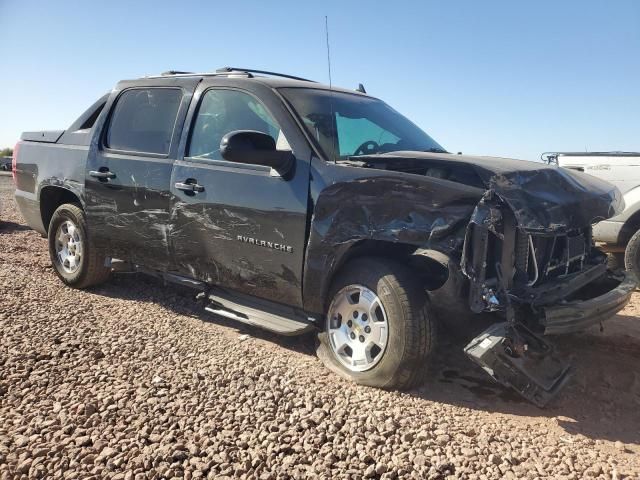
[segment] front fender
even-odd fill
[[[465,227],[484,190],[441,179],[381,170],[368,169],[330,164],[324,164],[313,168],[311,193],[314,208],[311,220],[304,275],[303,298],[305,310],[321,314],[324,309],[324,300],[333,276],[350,250],[363,241],[374,241],[389,244],[428,248],[448,253],[460,251],[464,240]]]

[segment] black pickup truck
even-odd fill
[[[211,312],[287,335],[316,331],[319,356],[329,368],[362,384],[386,388],[409,388],[421,382],[435,342],[438,323],[470,334],[489,317],[493,323],[468,343],[465,352],[492,376],[541,406],[568,380],[572,368],[557,357],[545,336],[580,331],[613,315],[627,303],[637,282],[631,273],[607,270],[605,255],[594,247],[591,225],[623,211],[623,201],[616,187],[583,173],[535,162],[452,154],[388,105],[364,92],[329,87],[297,77],[245,69],[227,68],[204,74],[174,72],[122,82],[96,102],[65,131],[25,132],[15,149],[14,172],[17,203],[29,226],[48,237],[51,260],[60,279],[70,287],[85,288],[105,281],[113,270],[139,271],[198,289],[197,296]]]

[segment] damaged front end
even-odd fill
[[[605,255],[593,246],[592,225],[622,212],[625,204],[617,187],[584,173],[534,162],[429,152],[398,151],[382,154],[364,155],[342,161],[336,166],[323,164],[321,169],[340,169],[341,182],[311,187],[317,193],[308,250],[309,266],[305,273],[305,291],[327,291],[319,281],[340,266],[345,251],[358,242],[380,242],[388,253],[391,245],[409,245],[411,267],[422,276],[434,313],[451,328],[469,334],[490,317],[494,325],[469,343],[464,351],[497,381],[511,387],[537,405],[544,406],[568,380],[571,370],[567,363],[558,357],[544,335],[575,332],[600,323],[625,307],[637,282],[629,273],[608,271]],[[321,306],[310,302],[304,305],[311,311],[321,311]]]
[[[469,279],[468,297],[469,307],[473,313],[494,312],[504,320],[493,325],[471,341],[465,348],[465,353],[498,382],[513,388],[530,401],[542,407],[567,383],[571,370],[570,365],[555,354],[552,345],[541,336],[581,331],[612,316],[625,306],[638,282],[629,272],[613,272],[607,269],[605,255],[594,247],[591,235],[591,226],[555,225],[545,230],[540,228],[530,229],[516,214],[507,200],[490,189],[476,208],[467,228],[461,262],[462,273]]]

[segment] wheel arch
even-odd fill
[[[616,243],[622,245],[626,245],[630,238],[634,235],[636,231],[640,230],[640,187],[635,187],[624,194],[625,207],[624,212],[609,220],[613,222],[619,222],[618,225],[620,225],[617,237]]]
[[[620,231],[619,238],[619,243],[622,245],[626,245],[630,239],[640,228],[640,204],[635,205],[636,211],[629,216],[625,221]]]
[[[311,292],[306,281],[303,294],[305,310],[317,313],[324,314],[330,288],[335,278],[348,263],[356,258],[367,257],[381,258],[394,260],[411,268],[426,290],[437,290],[447,282],[450,272],[450,257],[446,254],[436,250],[428,249],[419,249],[413,244],[367,239],[363,239],[336,246],[332,259],[321,278],[316,278],[314,282],[314,288]]]
[[[40,190],[39,201],[41,217],[45,231],[48,233],[49,225],[54,212],[61,205],[67,203],[78,204],[82,209],[82,204],[78,195],[69,189],[64,187],[59,186],[47,185]]]

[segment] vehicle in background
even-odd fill
[[[12,157],[11,157],[4,156],[0,157],[0,171],[11,171],[12,169]],[[0,216],[2,213],[2,206],[0,203]],[[1,220],[1,215],[0,217],[0,222]]]
[[[593,231],[594,240],[602,244],[601,248],[610,254],[610,266],[615,267],[625,268],[640,276],[640,152],[556,152],[543,154],[543,160],[551,161],[562,167],[586,173],[607,181],[618,187],[624,197],[625,209],[619,214],[601,221],[594,226]]]
[[[607,270],[606,256],[592,245],[592,224],[622,212],[622,198],[616,186],[582,173],[536,162],[453,154],[384,102],[363,92],[331,87],[292,76],[253,70],[227,68],[204,74],[177,72],[122,82],[96,102],[66,130],[24,133],[14,152],[17,205],[30,226],[47,236],[54,270],[65,284],[81,289],[104,282],[116,265],[195,288],[207,311],[284,334],[316,331],[319,356],[328,368],[359,383],[384,388],[411,388],[421,382],[436,340],[438,320],[473,338],[464,351],[492,377],[542,406],[566,383],[572,369],[542,336],[574,332],[599,324],[624,307],[637,283],[632,273]],[[476,332],[488,316],[493,325],[476,337]]]
[[[12,157],[0,157],[0,170],[5,171],[11,171],[12,169]]]

